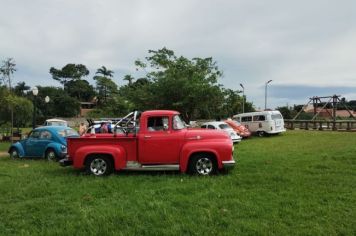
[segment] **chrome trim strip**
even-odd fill
[[[134,170],[138,171],[142,170],[149,171],[167,171],[169,170],[174,171],[178,171],[180,166],[178,165],[142,165],[141,167],[137,166],[128,166],[125,168],[123,169],[128,170]]]

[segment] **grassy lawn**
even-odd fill
[[[235,153],[238,163],[237,167],[229,173],[210,177],[196,177],[178,173],[118,173],[105,178],[97,178],[72,169],[59,167],[57,163],[48,163],[42,160],[11,160],[7,158],[0,158],[0,232],[4,235],[20,234],[29,235],[85,235],[221,235],[356,235],[356,133],[290,131],[283,135],[265,138],[252,138],[239,144]]]
[[[1,153],[6,152],[7,152],[11,144],[10,142],[0,142],[0,155],[1,157]]]

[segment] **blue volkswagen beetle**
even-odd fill
[[[79,137],[79,134],[74,130],[69,127],[59,126],[45,126],[36,128],[29,133],[28,138],[19,141],[11,145],[9,149],[9,153],[11,158],[34,157],[44,157],[48,160],[59,160],[64,158],[67,153],[67,148],[66,137]]]

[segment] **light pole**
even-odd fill
[[[49,104],[50,98],[51,97],[47,96],[45,98],[46,107],[45,105],[45,112],[44,116],[46,120],[47,114],[47,110],[48,112],[47,106],[48,102]]]
[[[32,93],[34,97],[33,98],[33,104],[34,108],[33,115],[33,121],[32,128],[35,129],[36,125],[36,98],[38,94],[38,92],[39,92],[37,87],[35,87],[32,89]]]
[[[242,89],[243,94],[243,98],[242,107],[242,113],[244,113],[244,105],[245,101],[244,94],[244,87],[242,83],[240,83],[240,85],[243,90]]]
[[[267,86],[271,81],[272,83],[272,80],[268,80],[265,84],[265,111],[267,108]]]

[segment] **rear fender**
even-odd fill
[[[119,147],[105,146],[100,146],[92,145],[90,146],[84,146],[80,148],[77,149],[74,155],[73,162],[73,167],[78,168],[83,168],[85,163],[86,158],[90,155],[94,155],[95,154],[99,155],[102,154],[113,156],[114,166],[116,170],[121,169],[126,167],[126,152],[124,148],[120,146]]]
[[[218,166],[219,169],[222,168],[222,164],[220,156],[217,151],[213,148],[214,144],[216,145],[216,143],[212,143],[204,142],[205,143],[200,142],[194,143],[190,142],[190,143],[185,144],[182,149],[180,161],[180,171],[182,172],[186,172],[188,167],[189,160],[192,155],[196,153],[210,153],[215,156]]]
[[[43,158],[44,157],[47,150],[49,149],[53,149],[57,155],[58,156],[62,155],[61,154],[61,148],[62,144],[53,142],[51,143],[49,143],[45,149],[43,154]]]
[[[12,144],[9,149],[8,152],[9,153],[11,152],[9,151],[13,148],[16,148],[18,152],[20,158],[22,158],[26,156],[25,153],[24,149],[21,143],[19,142],[15,142],[17,143]]]

